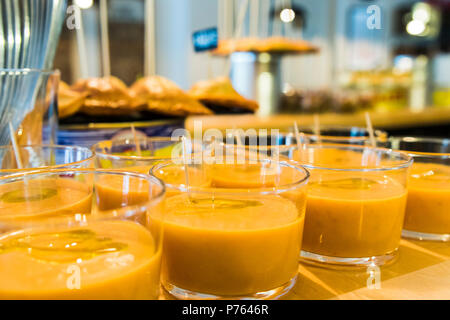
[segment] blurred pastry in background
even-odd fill
[[[410,98],[410,93],[412,82],[412,74],[409,72],[400,72],[393,69],[386,70],[356,71],[342,78],[348,81],[342,83],[342,87],[345,89],[349,89],[371,95],[373,99],[373,106],[375,110],[386,111],[408,107]]]
[[[271,37],[267,38],[250,38],[230,39],[220,40],[219,43],[218,48],[213,51],[213,54],[220,55],[228,55],[234,52],[255,52],[260,53],[264,52],[271,53],[292,54],[315,53],[319,51],[318,47],[315,46],[306,41],[297,39],[291,39],[284,37]]]
[[[174,116],[201,115],[208,115],[213,113],[198,101],[187,94],[172,81],[159,76],[151,76],[149,77],[142,78],[135,82],[130,89],[130,93],[133,98],[133,106],[139,109],[160,114]]]
[[[62,81],[61,80],[59,84],[58,97],[58,112],[59,118],[66,118],[71,116],[75,114],[80,110],[83,105],[86,98],[86,93],[81,93],[77,91],[71,89],[69,85]]]
[[[137,111],[139,111],[132,107],[132,98],[126,85],[126,84],[116,77],[112,76],[105,78],[79,79],[71,88],[73,90],[86,95],[86,98],[80,112],[85,114],[94,116],[111,115],[129,115]]]
[[[341,90],[337,92],[325,89],[317,90],[298,90],[292,89],[282,94],[280,101],[280,111],[286,113],[324,113],[328,112],[337,113],[349,113],[356,112],[373,108],[373,97],[369,94],[359,92],[351,90]]]
[[[65,124],[72,124],[108,121],[112,122],[150,120],[185,117],[191,115],[211,115],[215,113],[223,114],[244,113],[252,113],[258,109],[258,103],[243,97],[234,89],[230,80],[226,77],[200,82],[194,85],[188,94],[170,80],[160,76],[151,76],[142,78],[136,81],[130,88],[118,78],[112,76],[105,78],[80,79],[70,87],[65,83],[61,82],[59,96],[59,116]]]
[[[317,53],[319,50],[319,48],[304,40],[298,39],[291,39],[283,37],[270,37],[263,40],[257,49],[261,52],[281,52],[304,53]]]
[[[189,94],[194,98],[200,101],[215,113],[219,114],[230,113],[251,113],[257,111],[259,107],[258,103],[255,101],[247,99],[242,96],[234,89],[230,79],[226,77],[222,77],[211,80],[201,81],[197,83],[190,89]]]

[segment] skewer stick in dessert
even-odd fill
[[[185,175],[185,181],[186,189],[189,195],[189,175],[188,168],[187,149],[187,141],[185,136],[182,136],[181,138],[182,142],[182,146],[183,160]]]
[[[296,139],[297,146],[299,151],[300,152],[302,148],[302,134],[304,137],[304,134],[299,132],[299,130],[298,125],[296,120],[294,123],[294,127]]]
[[[376,146],[376,141],[373,127],[369,112],[365,112],[365,117],[366,121],[367,129],[369,133],[370,141],[372,147],[375,148]]]
[[[314,135],[316,135],[317,139],[317,143],[319,144],[321,143],[320,128],[320,119],[318,114],[314,114],[314,128],[313,126]]]
[[[275,175],[274,184],[276,188],[280,183],[281,168],[279,164],[279,156],[280,152],[279,147],[272,149],[270,166],[272,170],[276,170],[275,171],[274,177]],[[277,137],[276,141],[279,141],[279,133],[277,133]],[[274,172],[270,172],[271,175]],[[264,175],[264,179],[266,178]],[[265,174],[266,176],[266,171]]]
[[[367,127],[367,129],[369,133],[370,140],[370,144],[372,148],[376,148],[376,140],[372,123],[369,112],[365,112],[365,116]],[[375,151],[369,153],[368,161],[375,164],[380,160],[376,158],[376,153]]]
[[[11,141],[15,156],[18,168],[21,169],[23,168],[23,164],[22,163],[20,154],[17,141],[16,138],[14,129],[11,122],[9,122],[9,128],[11,139]]]
[[[136,151],[138,156],[141,157],[142,155],[140,143],[137,137],[137,136],[134,124],[131,124],[131,129],[133,136],[134,141],[136,146]]]

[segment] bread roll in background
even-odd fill
[[[125,83],[116,77],[110,76],[111,77],[101,78],[80,79],[70,88],[73,90],[86,95],[86,98],[80,111],[85,114],[95,116],[108,115],[128,115],[139,110],[133,106],[132,99],[128,88]]]
[[[215,79],[197,82],[189,92],[190,95],[204,104],[216,113],[251,113],[256,111],[259,107],[258,103],[255,101],[247,99],[240,95],[234,88],[229,78],[225,77],[221,77]]]
[[[68,84],[62,81],[59,83],[58,98],[58,110],[59,118],[66,118],[71,116],[75,114],[80,110],[84,103],[86,98],[86,93],[83,93],[72,90]]]
[[[166,115],[175,116],[202,115],[208,115],[214,113],[195,99],[187,94],[172,81],[160,76],[152,76],[139,79],[133,84],[130,90],[131,95],[133,98],[134,107],[144,109],[148,111]]]

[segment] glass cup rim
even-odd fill
[[[445,142],[450,146],[450,139],[446,138],[419,137],[409,136],[404,137],[396,136],[388,138],[387,142],[394,142],[392,141],[400,142],[405,141],[403,142],[416,143],[423,142],[427,143],[442,144]],[[446,158],[444,159],[450,158],[450,153],[430,152],[413,151],[407,150],[399,150],[413,157],[418,157],[441,158]]]
[[[318,136],[323,140],[332,141],[361,141],[370,140],[369,132],[368,132],[367,128],[355,126],[329,126],[325,125],[320,127],[322,133]],[[362,131],[368,135],[362,136],[341,136],[323,135],[322,132],[328,130],[344,130],[351,129],[355,128]],[[374,129],[375,139],[376,141],[384,139],[384,134],[388,136],[387,132],[383,130],[378,129]],[[282,132],[282,134],[296,138],[295,133],[291,132]],[[307,137],[313,137],[317,138],[317,135],[314,133],[308,133],[302,132]],[[300,132],[301,134],[301,129]]]
[[[104,152],[98,152],[97,149],[103,149],[98,147],[102,144],[111,143],[114,141],[123,142],[130,141],[134,143],[136,141],[133,139],[123,139],[113,140],[109,139],[111,140],[106,140],[100,141],[91,146],[91,150],[94,154],[112,160],[119,160],[123,161],[127,160],[142,161],[163,161],[168,160],[172,158],[171,156],[167,157],[142,156],[126,155],[115,155]],[[172,137],[148,137],[144,138],[139,136],[136,140],[139,142],[143,141],[152,142],[172,142],[177,143],[181,142],[181,138],[179,138],[179,141],[172,140]],[[197,140],[191,140],[191,142],[195,142]]]
[[[368,136],[347,137],[343,136],[328,136],[320,135],[320,139],[327,141],[326,144],[332,144],[336,143],[340,141],[345,141],[350,143],[343,145],[352,145],[352,141],[358,143],[358,142],[369,141],[370,137]],[[274,150],[279,149],[280,151],[284,149],[289,149],[297,146],[296,142],[292,142],[288,144],[280,145],[252,146],[246,145],[240,146],[237,144],[230,144],[226,142],[218,142],[225,147],[230,146],[235,146],[241,148],[249,149],[253,148],[269,150]],[[289,138],[296,139],[296,134],[292,132],[283,131],[278,133],[277,135],[270,135],[269,133],[266,135],[262,135],[258,134],[249,136],[258,138],[262,136],[269,138],[273,136],[280,138]],[[382,130],[374,130],[382,135],[375,135],[375,140],[378,142],[386,141],[388,138],[388,133]],[[324,127],[324,129],[344,129],[355,128],[367,130],[361,127],[329,126],[331,127]],[[314,138],[318,136],[313,133],[303,133],[305,137],[310,138]],[[225,138],[230,137],[234,138],[234,135],[230,134]],[[385,139],[382,134],[386,133]],[[315,145],[318,142],[314,142]]]
[[[88,157],[82,160],[70,163],[64,164],[31,168],[15,169],[0,169],[0,173],[5,172],[17,172],[25,170],[28,171],[41,170],[52,169],[65,168],[69,168],[73,166],[79,165],[85,162],[93,161],[95,158],[95,153],[90,150],[89,148],[78,146],[51,145],[20,145],[18,149],[23,149],[32,148],[36,149],[38,148],[43,149],[47,148],[49,149],[64,150],[62,149],[76,150],[87,153]],[[9,145],[0,146],[0,150],[13,149],[13,147]]]
[[[134,172],[99,169],[80,169],[76,168],[71,170],[63,169],[50,169],[27,171],[6,176],[0,176],[0,185],[20,181],[28,177],[38,177],[42,175],[61,175],[84,174],[102,174],[120,176],[128,176],[144,180],[152,184],[158,185],[161,189],[156,196],[152,194],[152,198],[145,204],[128,205],[123,208],[130,208],[130,212],[119,214],[114,213],[115,210],[107,210],[108,213],[103,213],[100,215],[89,215],[87,218],[80,222],[104,221],[114,219],[121,219],[131,217],[139,210],[143,210],[151,206],[160,203],[164,196],[166,189],[164,182],[155,176]],[[68,221],[68,217],[58,217],[46,221],[53,222],[55,221],[61,224]],[[28,222],[13,222],[8,225],[26,225]],[[45,220],[42,224],[46,224]]]
[[[36,74],[34,73],[45,75],[60,75],[60,70],[58,69],[48,69],[28,68],[0,68],[0,76],[9,75],[14,76],[18,76],[32,74]]]
[[[310,178],[310,174],[309,170],[299,163],[293,160],[281,161],[274,161],[270,159],[258,159],[255,161],[268,163],[275,162],[279,165],[303,172],[303,176],[300,180],[279,186],[271,187],[243,188],[229,188],[186,186],[182,184],[173,184],[164,182],[166,189],[174,189],[182,192],[186,192],[194,194],[212,194],[231,195],[242,194],[243,196],[274,195],[297,189],[306,186]],[[182,166],[184,164],[178,164],[172,161],[165,161],[153,166],[150,170],[150,174],[161,180],[157,175],[156,172],[162,168],[166,168],[171,165]],[[242,190],[248,191],[243,194]]]
[[[360,168],[334,168],[330,167],[311,164],[301,163],[301,165],[308,169],[336,171],[341,172],[374,172],[391,171],[409,168],[413,163],[413,158],[405,152],[392,150],[387,148],[375,148],[368,146],[349,145],[335,144],[310,144],[303,146],[304,150],[314,148],[341,149],[354,151],[358,151],[371,150],[377,152],[381,152],[384,154],[388,154],[395,155],[400,158],[404,159],[403,161],[399,160],[400,164],[389,166],[374,167]],[[298,147],[295,147],[294,150],[298,150]]]

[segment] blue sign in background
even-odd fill
[[[217,27],[213,27],[215,28],[210,28],[194,32],[192,37],[193,39],[194,51],[199,52],[211,50],[217,48],[218,44],[218,32]]]

